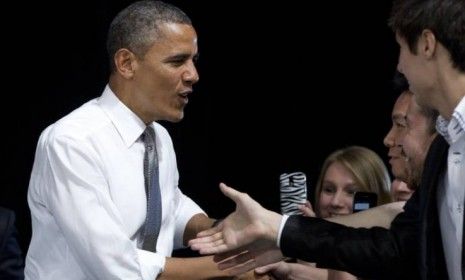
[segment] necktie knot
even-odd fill
[[[149,127],[148,125],[143,133],[142,138],[145,147],[144,164],[144,168],[145,170],[146,168],[150,175],[153,171],[158,165],[158,160],[156,148],[155,133],[153,127],[149,125]],[[149,176],[149,180],[150,180],[152,176]]]
[[[155,144],[155,132],[152,126],[150,125],[148,126],[147,126],[142,135],[143,135],[143,140],[147,147],[148,144],[149,145],[151,146]]]

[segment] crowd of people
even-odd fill
[[[199,76],[195,63],[199,55],[197,33],[190,18],[179,7],[160,1],[144,0],[132,3],[117,14],[110,25],[106,42],[111,72],[101,96],[88,102],[49,126],[42,132],[38,141],[28,192],[33,234],[26,255],[19,248],[13,211],[0,208],[0,279],[145,279],[433,279],[463,280],[465,276],[463,241],[465,177],[465,2],[461,0],[394,0],[389,25],[393,30],[400,49],[397,72],[393,79],[394,89],[398,97],[392,110],[392,126],[383,141],[388,150],[390,172],[379,155],[369,148],[360,146],[342,147],[330,154],[322,164],[320,176],[314,190],[315,201],[301,204],[301,215],[283,215],[266,209],[248,195],[220,183],[220,190],[235,202],[236,210],[222,220],[211,219],[197,203],[184,194],[178,186],[179,177],[174,147],[169,133],[159,121],[178,122],[184,118],[184,110]],[[358,192],[376,193],[379,206],[353,214],[354,195]],[[184,258],[172,257],[172,250],[188,246],[206,256]]]

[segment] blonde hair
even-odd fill
[[[324,162],[320,174],[315,190],[315,209],[318,214],[319,212],[319,197],[322,190],[323,181],[328,168],[334,163],[338,163],[345,167],[351,174],[354,178],[354,182],[357,187],[357,191],[375,192],[378,196],[378,205],[379,205],[391,202],[390,190],[390,177],[387,169],[381,158],[373,151],[367,148],[359,146],[351,146],[349,147],[337,150],[329,155]]]

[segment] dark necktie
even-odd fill
[[[162,205],[160,188],[159,183],[159,175],[158,160],[155,142],[155,132],[152,126],[148,125],[143,134],[143,139],[145,147],[144,160],[144,177],[147,200],[147,211],[144,232],[144,239],[142,249],[155,252],[157,240],[161,225],[162,213]]]

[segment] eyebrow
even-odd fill
[[[327,184],[331,186],[337,186],[337,183],[331,180],[331,179],[329,180],[325,180],[322,182],[322,186],[326,186],[324,185]],[[347,182],[343,183],[343,188],[356,186],[356,182],[354,181],[350,182]]]
[[[410,113],[411,114],[407,114],[405,118],[407,120],[412,120],[412,114]]]
[[[405,114],[395,114],[392,116],[392,120],[405,120],[407,119],[407,115]]]
[[[174,60],[187,60],[192,55],[187,53],[181,53],[183,54],[179,54],[171,56],[165,59],[165,61]],[[198,59],[199,55],[197,52],[193,57],[193,59],[194,61]]]

